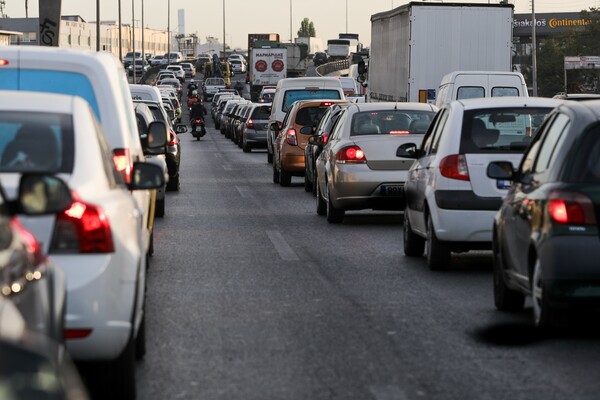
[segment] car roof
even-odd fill
[[[448,104],[456,103],[460,103],[465,110],[489,108],[492,107],[513,107],[517,106],[536,107],[555,107],[563,103],[563,100],[537,97],[488,97],[484,98],[468,99],[460,100],[456,100]]]
[[[61,113],[67,114],[72,112],[74,101],[88,102],[77,96],[51,93],[2,90],[0,93],[0,102],[3,111],[15,111],[19,110],[30,111],[35,108],[38,111]]]
[[[376,102],[372,103],[351,103],[348,109],[354,109],[358,112],[368,111],[391,110],[395,109],[407,111],[430,111],[435,112],[438,110],[436,106],[432,104],[425,103],[409,102]]]

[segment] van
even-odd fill
[[[184,58],[182,53],[180,52],[172,52],[168,53],[164,53],[166,54],[164,56],[169,59],[170,58],[169,63],[179,63],[184,61]],[[170,53],[170,57],[169,55]]]
[[[131,182],[134,163],[145,160],[144,151],[139,135],[134,108],[126,76],[120,61],[109,52],[91,52],[69,49],[32,46],[8,46],[3,49],[0,64],[0,90],[10,90],[66,94],[78,96],[86,100],[104,130],[118,175],[126,182]],[[123,310],[123,315],[107,323],[105,329],[99,330],[85,338],[67,341],[67,347],[73,358],[79,360],[119,362],[130,337],[143,339],[143,324],[145,295],[144,291],[148,254],[150,255],[156,191],[140,190],[131,192],[137,207],[136,215],[132,215],[139,227],[137,244],[141,247],[132,250],[131,262],[123,265],[122,284],[115,287],[111,294]],[[66,327],[72,329],[80,328],[77,324],[77,311],[82,309],[83,304],[72,304],[67,297]],[[85,266],[79,265],[61,265],[68,275]],[[43,239],[43,251],[48,252],[50,242]],[[114,369],[113,377],[118,382],[119,369]],[[25,224],[35,224],[40,222],[24,220]],[[69,287],[69,291],[86,289]],[[107,367],[107,374],[112,370]]]
[[[273,152],[274,144],[277,134],[271,127],[274,122],[281,128],[285,116],[288,110],[295,101],[300,100],[326,99],[337,100],[341,100],[345,99],[344,93],[339,79],[335,78],[321,77],[304,77],[300,78],[285,78],[278,81],[272,103],[272,108],[267,131],[267,157],[268,163],[273,163]]]
[[[437,107],[441,107],[454,100],[474,98],[515,96],[520,97],[528,97],[528,93],[526,84],[523,75],[518,72],[486,71],[455,71],[444,76],[437,91],[436,99],[435,103]]]
[[[162,102],[161,94],[158,88],[154,86],[135,84],[130,84],[129,86],[131,94],[132,100],[148,101],[152,101],[160,103]]]

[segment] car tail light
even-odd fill
[[[18,231],[20,236],[24,242],[27,253],[33,257],[34,263],[36,266],[42,263],[47,259],[38,241],[34,235],[22,225],[20,220],[16,217],[11,219],[10,225],[14,230]]]
[[[197,119],[196,118],[195,123],[198,124],[202,123],[202,120],[201,119]]]
[[[249,118],[246,123],[246,128],[251,129],[255,129],[253,120],[250,118]]]
[[[173,146],[177,144],[178,139],[175,133],[171,132],[170,133],[170,142],[168,144],[169,146]]]
[[[336,162],[342,164],[366,164],[367,162],[366,156],[360,147],[355,145],[353,145],[341,149],[337,152],[336,157]]]
[[[110,253],[114,252],[114,246],[109,221],[103,210],[98,206],[90,204],[78,199],[74,193],[74,200],[70,208],[58,215],[56,220],[51,249],[54,253]]]
[[[114,149],[113,154],[113,160],[115,164],[117,171],[123,176],[124,180],[127,184],[131,183],[131,178],[132,166],[130,162],[129,151],[128,149]]]
[[[93,329],[65,329],[64,332],[64,338],[67,339],[82,339],[87,337],[91,334],[92,330]]]
[[[5,66],[9,64],[9,61],[4,59],[0,59],[0,66]]]
[[[550,193],[548,197],[548,207],[550,215],[554,221],[562,224],[581,225],[596,225],[596,220],[593,202],[587,195],[579,193],[557,190]]]
[[[286,139],[287,143],[291,145],[296,146],[298,145],[297,136],[295,129],[291,128],[287,130],[286,135]]]
[[[323,139],[323,145],[325,145],[327,143],[329,134],[327,133],[325,133],[322,135]]]
[[[445,157],[440,163],[440,171],[441,175],[447,178],[465,181],[469,181],[470,179],[465,155],[461,154],[456,154]]]
[[[391,133],[389,134],[394,135],[409,135],[409,131],[407,130],[394,130],[389,132]]]
[[[320,105],[322,107],[328,107],[332,105],[334,103],[332,102],[321,102]]]

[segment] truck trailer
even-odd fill
[[[368,79],[369,83],[368,96],[369,101],[435,102],[437,88],[445,75],[457,70],[500,71],[512,71],[512,26],[513,4],[430,3],[412,2],[392,10],[376,14],[371,16],[372,29]]]

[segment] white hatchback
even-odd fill
[[[135,392],[135,357],[143,357],[145,334],[144,314],[146,267],[146,253],[143,249],[139,226],[142,218],[135,201],[128,190],[155,189],[165,184],[163,173],[159,167],[145,162],[135,162],[132,167],[130,184],[126,186],[112,159],[112,152],[105,135],[90,106],[81,97],[28,92],[0,91],[0,178],[9,198],[15,198],[22,173],[53,173],[63,179],[72,191],[73,201],[69,209],[58,215],[35,217],[21,216],[23,224],[34,234],[57,265],[65,271],[67,279],[67,302],[65,322],[65,335],[67,347],[73,358],[78,360],[111,362],[98,378],[130,399]],[[164,146],[166,135],[164,123],[160,122],[150,127],[149,142]]]
[[[436,115],[420,146],[415,143],[407,143],[398,149],[397,156],[416,160],[410,169],[405,187],[406,204],[404,226],[404,251],[407,256],[420,256],[426,251],[429,268],[433,270],[444,268],[450,263],[450,253],[481,249],[491,249],[493,220],[512,182],[487,178],[487,166],[494,161],[510,161],[517,168],[525,150],[545,116],[562,101],[542,98],[508,97],[497,97],[454,101],[444,106]]]

